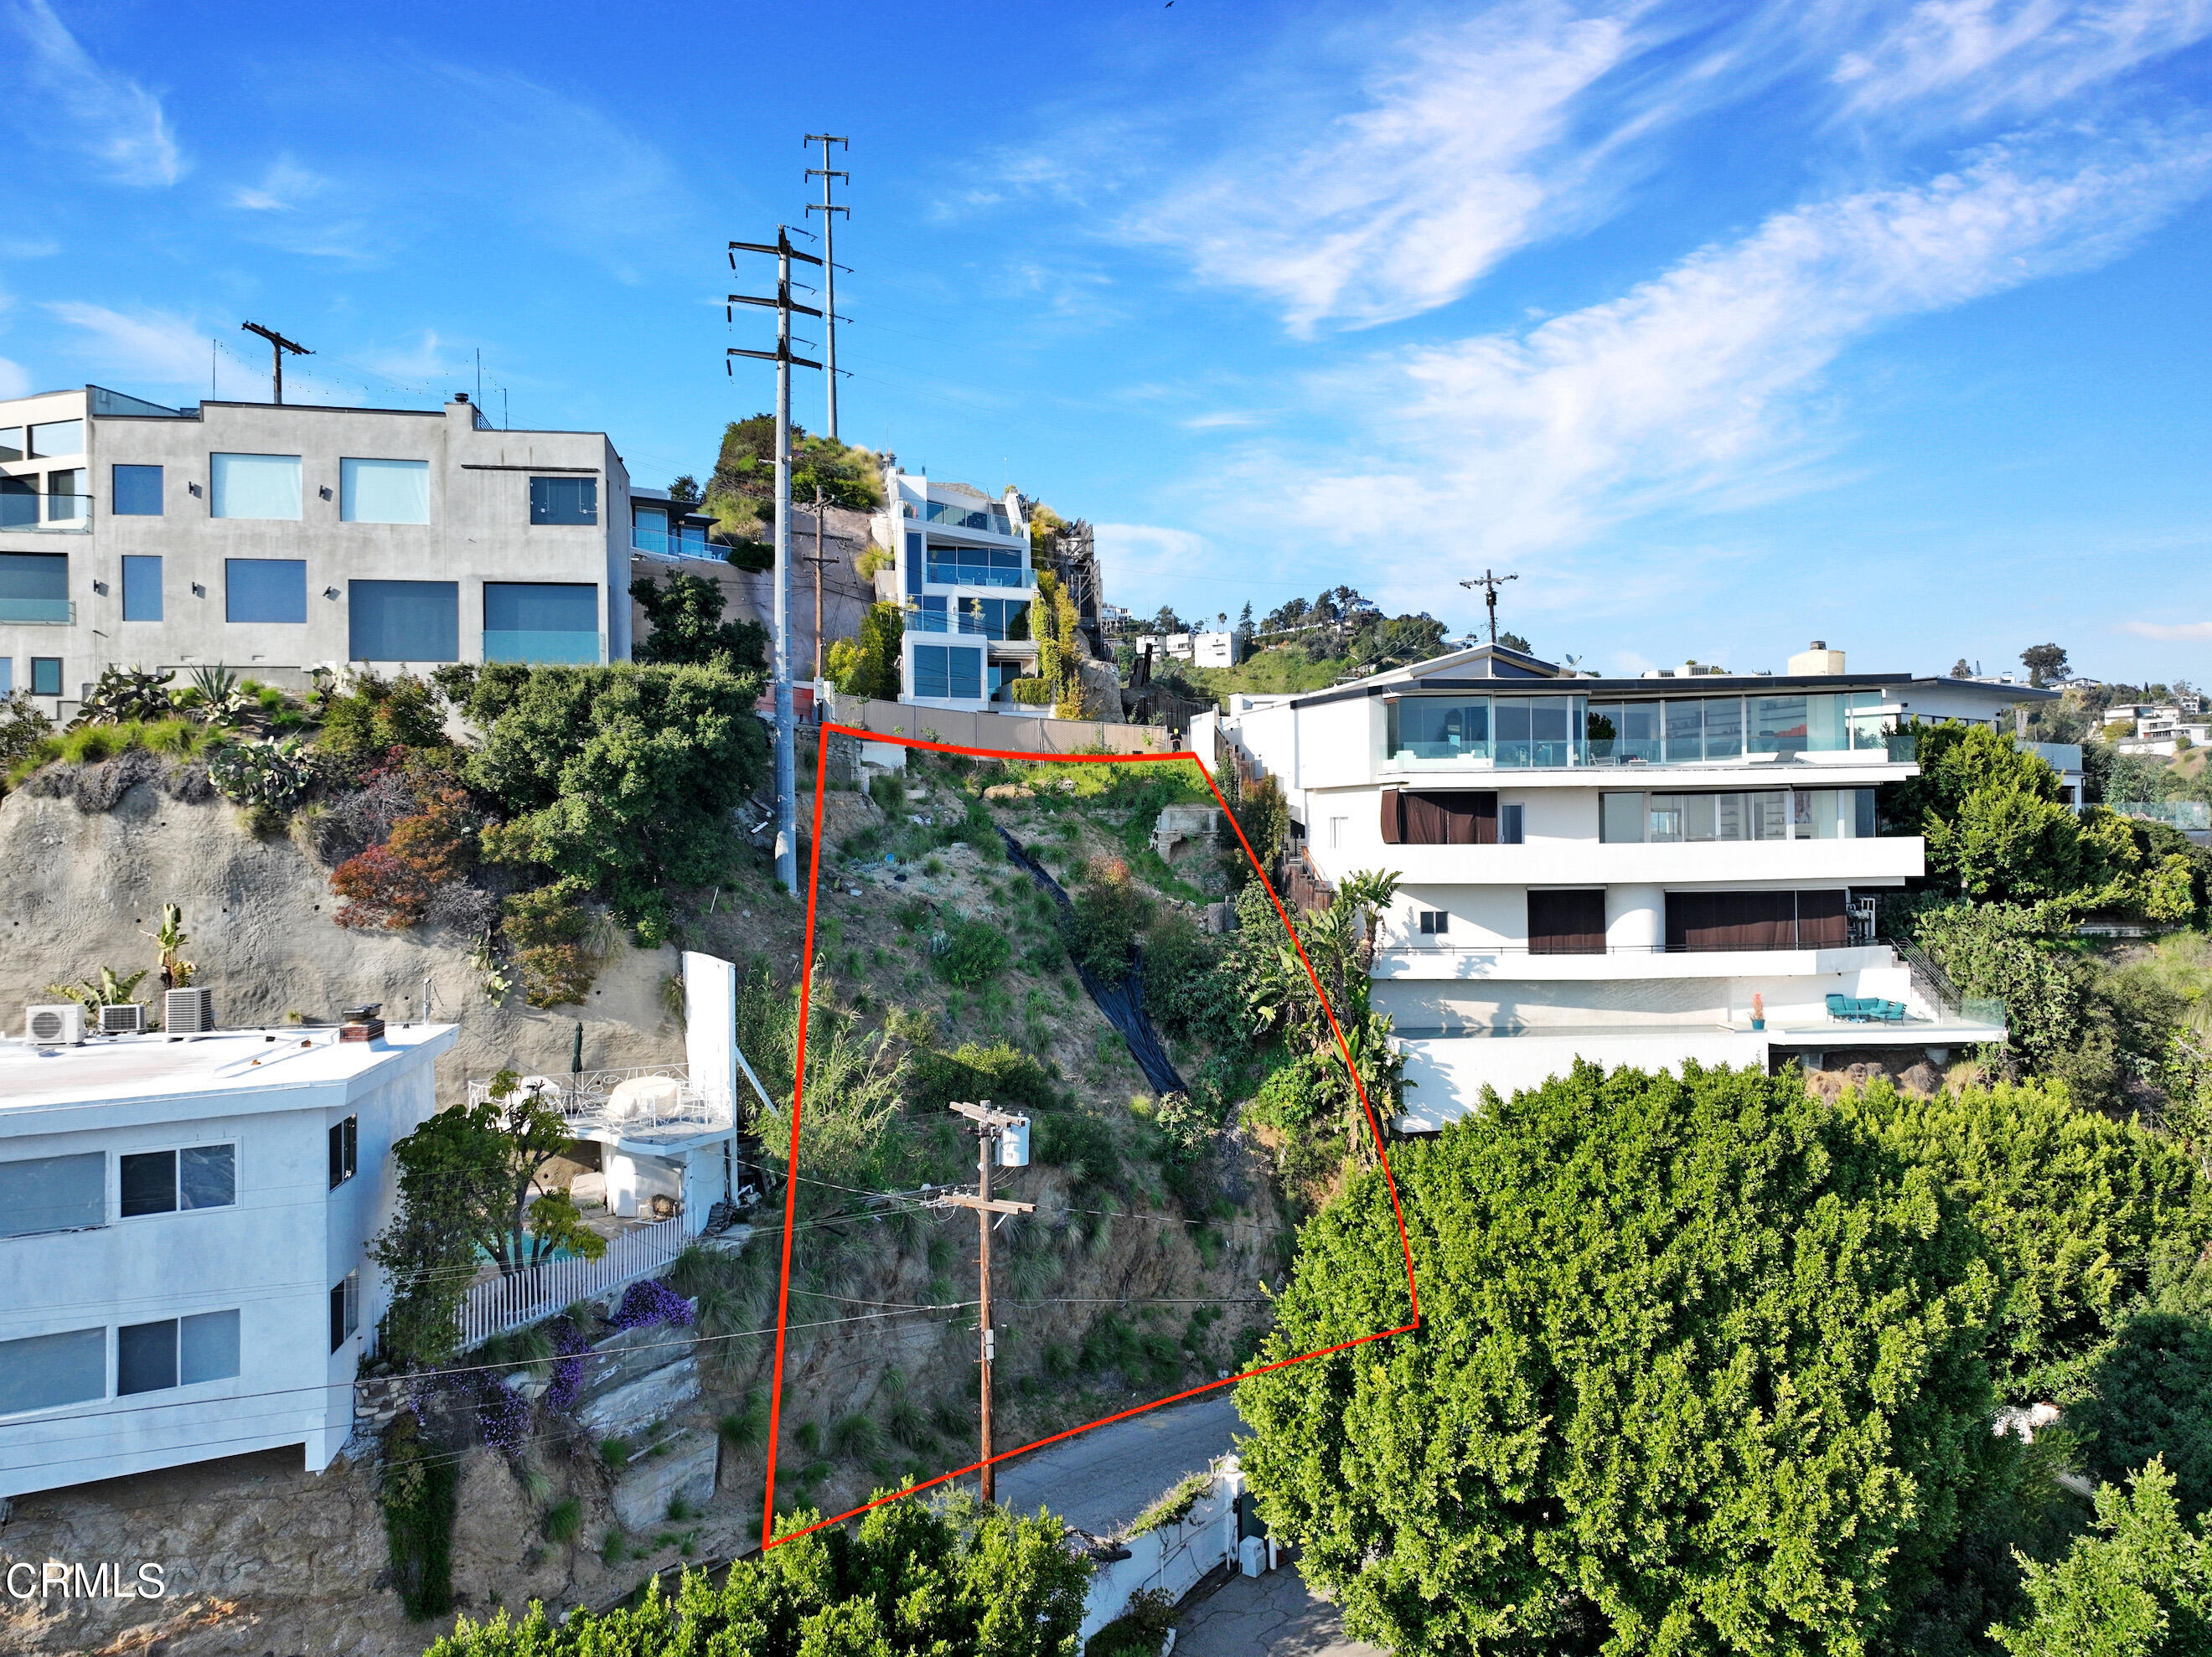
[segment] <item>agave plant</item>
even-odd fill
[[[88,724],[158,720],[170,718],[174,711],[172,674],[140,668],[110,667],[103,671],[96,684],[84,698],[70,727],[73,729]]]
[[[193,671],[190,689],[196,697],[195,713],[206,724],[236,725],[257,707],[253,697],[243,689],[237,675],[225,668],[204,666]]]

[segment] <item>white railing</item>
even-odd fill
[[[460,1312],[462,1349],[470,1349],[498,1334],[550,1317],[578,1301],[602,1295],[665,1271],[705,1225],[707,1205],[690,1205],[684,1211],[667,1220],[635,1228],[611,1240],[605,1253],[596,1260],[556,1259],[471,1285]]]
[[[732,1100],[720,1089],[702,1090],[690,1085],[686,1065],[671,1065],[574,1072],[565,1082],[558,1077],[523,1077],[521,1090],[539,1083],[547,1100],[576,1130],[616,1129],[643,1138],[658,1133],[726,1132],[732,1125]],[[641,1077],[677,1083],[673,1097],[627,1100],[617,1110],[612,1096],[623,1083]],[[491,1098],[489,1080],[471,1080],[468,1087],[468,1102],[473,1107]]]

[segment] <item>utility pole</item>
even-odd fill
[[[241,324],[241,331],[253,332],[267,340],[272,345],[274,403],[279,405],[283,404],[283,356],[287,352],[301,355],[313,354],[309,349],[289,340],[273,330],[249,321]]]
[[[833,143],[849,150],[847,137],[826,134],[808,134],[803,143],[822,144],[823,167],[806,169],[806,178],[822,178],[823,200],[818,203],[808,203],[806,212],[819,210],[824,214],[823,233],[825,288],[827,431],[831,440],[839,440],[835,331],[837,317],[835,309],[834,218],[839,213],[849,217],[849,209],[831,203],[831,179],[843,179],[849,188],[850,172],[830,168],[830,147]]]
[[[819,318],[823,313],[796,303],[792,297],[791,264],[794,258],[820,266],[822,260],[791,246],[787,227],[779,226],[777,243],[771,246],[731,241],[728,246],[733,271],[735,251],[774,254],[779,261],[775,298],[729,294],[729,307],[738,302],[769,307],[777,312],[777,346],[773,353],[729,348],[725,358],[741,356],[772,361],[777,364],[775,476],[775,500],[774,591],[774,704],[776,736],[775,774],[777,824],[775,855],[778,879],[795,897],[798,889],[794,744],[790,628],[790,499],[791,459],[790,370],[793,364],[819,369],[821,364],[792,355],[791,316],[793,311]]]
[[[993,1110],[988,1099],[979,1104],[952,1102],[950,1109],[974,1121],[980,1143],[978,1193],[947,1193],[940,1199],[945,1205],[975,1209],[978,1216],[980,1247],[979,1271],[981,1496],[987,1503],[995,1500],[992,1411],[995,1334],[991,1318],[991,1236],[994,1215],[1034,1213],[1036,1205],[991,1199],[991,1171],[994,1157],[1011,1168],[1028,1165],[1028,1117]]]
[[[823,677],[824,642],[823,607],[823,568],[827,561],[823,550],[823,518],[826,504],[825,494],[817,480],[813,506],[815,537],[815,550],[811,561],[814,573],[814,678],[818,683]]]
[[[1517,580],[1517,574],[1497,575],[1486,568],[1482,577],[1462,580],[1459,584],[1465,588],[1482,587],[1485,591],[1488,614],[1490,642],[1495,646],[1498,636],[1496,610],[1498,587],[1504,582]]]

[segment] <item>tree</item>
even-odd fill
[[[678,476],[669,485],[668,495],[672,503],[684,506],[696,506],[702,499],[700,486],[696,477],[689,473]]]
[[[484,853],[492,861],[540,866],[599,891],[649,944],[665,939],[670,915],[669,885],[702,886],[724,877],[739,845],[731,813],[769,774],[767,738],[754,710],[761,680],[719,662],[684,666],[526,667],[487,664],[470,695],[467,711],[485,737],[465,767],[470,784],[509,812],[509,822],[486,831]]]
[[[1533,649],[1528,640],[1522,635],[1509,630],[1498,634],[1497,642],[1501,646],[1527,654],[1533,654]]]
[[[1164,635],[1189,633],[1194,630],[1170,605],[1163,605],[1150,621],[1143,624],[1142,630],[1149,634]]]
[[[1272,1530],[1300,1544],[1302,1572],[1344,1605],[1346,1632],[1403,1654],[1847,1653],[1893,1618],[1954,1527],[1966,1468],[1988,1439],[1989,1388],[1978,1348],[1995,1289],[1960,1216],[1925,1171],[1901,1165],[1850,1121],[1808,1097],[1796,1079],[1686,1065],[1680,1078],[1577,1064],[1574,1071],[1394,1153],[1422,1303],[1419,1332],[1288,1365],[1241,1384],[1237,1405],[1254,1431],[1242,1460]],[[1280,1360],[1410,1320],[1396,1222],[1381,1172],[1370,1172],[1309,1224],[1261,1360]]]
[[[2020,660],[2029,669],[2032,686],[2044,686],[2052,680],[2065,677],[2069,671],[2067,651],[2054,643],[2030,646],[2021,652]]]
[[[1964,657],[1960,657],[1954,664],[1951,671],[1950,677],[1960,679],[1966,679],[1973,677],[1972,666]]]
[[[2107,1484],[2095,1493],[2095,1534],[2078,1539],[2067,1557],[2054,1567],[2021,1559],[2033,1614],[2024,1625],[1993,1628],[1990,1634],[2014,1657],[2191,1657],[2212,1649],[2212,1545],[2208,1545],[2202,1514],[2193,1530],[2184,1524],[2172,1477],[2155,1458],[2134,1478],[2126,1494]]]
[[[710,1652],[732,1657],[1076,1657],[1091,1564],[1066,1548],[1064,1522],[1041,1510],[1033,1519],[955,1501],[941,1514],[908,1498],[876,1508],[851,1534],[834,1528],[794,1538],[731,1567],[719,1586],[704,1572],[686,1570],[672,1602],[653,1578],[640,1603],[552,1622],[535,1601],[521,1618],[501,1610],[486,1623],[460,1618],[452,1633],[432,1644],[425,1657],[673,1657]],[[804,1511],[778,1527],[787,1533],[814,1520]]]
[[[1038,646],[1038,671],[1049,689],[1056,716],[1066,719],[1081,717],[1083,694],[1079,667],[1083,656],[1079,634],[1079,619],[1072,599],[1051,571],[1038,573],[1036,598],[1031,606],[1030,631]]]
[[[872,605],[863,618],[855,639],[835,640],[829,648],[826,666],[828,675],[840,692],[858,696],[895,701],[900,694],[903,611],[896,604],[879,603]]]
[[[2065,1425],[2083,1434],[2083,1466],[2102,1482],[2114,1485],[2155,1458],[2171,1470],[2176,1497],[2184,1511],[2201,1514],[2212,1508],[2212,1326],[2201,1317],[2150,1311],[2130,1320],[2091,1369],[2088,1394],[2082,1404],[2068,1411]]]
[[[664,588],[648,574],[634,579],[628,592],[645,610],[649,631],[633,648],[634,661],[653,664],[703,664],[720,658],[741,671],[767,671],[768,629],[753,622],[721,622],[727,597],[716,581],[681,571],[672,571]]]
[[[1240,638],[1249,644],[1256,631],[1251,604],[1248,600],[1242,607],[1236,631]]]

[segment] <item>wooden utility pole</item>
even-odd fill
[[[1480,587],[1485,589],[1487,609],[1490,642],[1495,646],[1498,636],[1496,610],[1498,587],[1504,582],[1517,579],[1517,574],[1497,575],[1486,568],[1482,576],[1460,581],[1461,586],[1470,589]]]
[[[995,1156],[1010,1152],[1008,1166],[1024,1166],[1027,1162],[1027,1117],[993,1110],[988,1100],[977,1104],[952,1102],[950,1109],[975,1121],[979,1142],[979,1193],[948,1193],[940,1200],[948,1205],[975,1209],[978,1216],[980,1251],[979,1267],[981,1495],[987,1503],[995,1499],[992,1411],[995,1333],[992,1320],[991,1285],[991,1235],[994,1215],[1035,1212],[1035,1205],[991,1199],[991,1169]],[[1007,1130],[1019,1129],[1012,1145],[1004,1141]]]
[[[241,331],[252,332],[266,339],[272,345],[274,404],[280,405],[283,402],[283,357],[286,352],[302,355],[313,354],[309,349],[289,340],[273,330],[249,321],[241,324]]]

